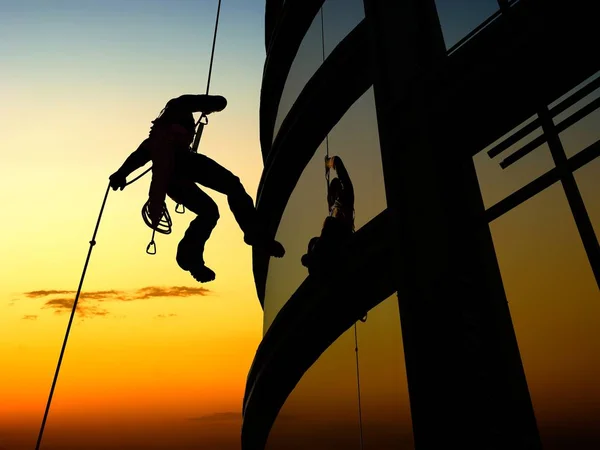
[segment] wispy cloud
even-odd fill
[[[113,290],[104,290],[84,292],[81,293],[77,307],[78,314],[83,317],[101,317],[109,314],[108,310],[93,303],[98,303],[110,301],[120,301],[127,302],[152,299],[153,298],[206,296],[212,293],[209,289],[202,287],[170,286],[166,287],[162,286],[150,286],[131,291]],[[54,310],[58,314],[72,310],[75,299],[76,291],[64,290],[37,290],[23,293],[24,296],[31,299],[44,299],[45,301],[41,308]],[[163,318],[176,316],[174,314],[162,314],[157,317]]]
[[[148,287],[142,288],[136,291],[136,295],[134,299],[146,299],[156,297],[181,297],[204,296],[210,293],[208,289],[201,287],[188,287],[184,286],[162,287],[154,287]]]
[[[36,291],[32,291],[24,293],[24,295],[30,298],[38,298],[52,295],[61,294],[67,294],[74,293],[74,291],[58,290],[38,290]]]
[[[94,317],[92,316],[100,317],[108,315],[108,310],[99,307],[95,305],[90,305],[89,302],[83,301],[83,296],[80,296],[80,302],[78,303],[77,312],[82,317]],[[56,299],[47,300],[41,308],[52,309],[58,314],[65,312],[71,311],[74,303],[74,298],[54,298]]]
[[[36,320],[38,316],[36,315],[25,315],[21,318],[24,320]]]

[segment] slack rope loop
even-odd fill
[[[76,310],[87,269],[93,248],[96,243],[96,237],[101,219],[110,189],[110,182],[105,192],[102,204],[96,224],[91,240],[89,242],[90,245],[77,291],[63,342],[55,372],[48,399],[45,410],[35,449],[39,450],[51,404],[52,399],[66,347],[70,331]]]

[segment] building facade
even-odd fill
[[[600,249],[597,236],[600,225],[600,112],[600,59],[593,57],[600,34],[592,2],[547,0],[403,0],[267,0],[265,20],[266,58],[261,95],[260,132],[264,169],[257,198],[257,209],[267,232],[285,245],[287,252],[283,259],[271,259],[257,251],[253,254],[256,289],[264,310],[264,335],[247,378],[242,436],[243,449],[502,449],[591,449],[600,446],[600,330]],[[328,211],[324,160],[324,156],[341,156],[354,185],[356,231],[324,280],[310,277],[300,261],[311,238],[318,235]]]

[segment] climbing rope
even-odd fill
[[[59,373],[66,346],[82,287],[93,248],[97,244],[95,240],[110,188],[110,182],[105,193],[100,211],[92,237],[89,243],[90,245],[77,291],[63,342],[58,361],[45,410],[41,426],[36,445],[36,450],[39,450],[52,399]]]
[[[361,397],[360,376],[359,365],[358,342],[357,323],[355,323],[354,326],[355,350],[356,368],[357,385],[358,405],[359,426],[360,444],[360,450],[364,449],[363,433],[362,412]]]
[[[355,353],[357,385],[358,407],[359,425],[360,449],[363,450],[364,446],[363,433],[362,408],[361,397],[360,374],[359,365],[359,354],[358,339],[357,322],[354,325]],[[326,164],[325,171],[327,194],[327,198],[329,198],[330,175],[330,171],[327,164],[329,160],[329,136],[327,135],[325,139],[326,152],[325,161]],[[324,64],[325,58],[325,46],[324,23],[323,6],[320,9],[321,32],[322,50],[322,61]],[[359,320],[364,323],[367,319],[367,313],[365,316]],[[330,208],[328,204],[328,213]]]
[[[218,28],[219,24],[221,5],[221,0],[219,0],[218,3],[215,22],[212,45],[209,65],[209,69],[207,78],[206,95],[209,95],[215,52]],[[196,123],[196,131],[192,147],[193,152],[197,153],[200,141],[204,130],[204,126],[208,124],[208,118],[203,112]],[[185,213],[185,207],[181,205],[182,209],[180,213],[179,208],[180,204],[176,204],[176,212],[181,214]]]
[[[146,224],[153,229],[151,240],[146,249],[146,253],[152,255],[156,254],[156,245],[154,239],[156,232],[163,234],[171,234],[172,221],[167,208],[164,206],[159,225],[154,229],[152,225],[149,216],[149,199],[142,208],[142,216]],[[216,44],[222,0],[218,1],[209,65],[209,69],[207,78],[206,95],[209,95],[213,68]],[[207,114],[202,113],[195,125],[196,129],[192,146],[191,151],[197,153],[205,125],[209,124]],[[176,214],[184,214],[186,210],[183,204],[177,203],[175,209]],[[135,181],[152,169],[150,168],[130,182]]]
[[[327,165],[329,158],[329,139],[328,133],[325,139],[326,149],[326,154],[325,161],[326,165],[325,170],[327,192],[329,195],[330,172]],[[322,62],[326,61],[325,60],[325,44],[324,27],[323,7],[320,8],[321,31],[322,51]]]
[[[152,255],[156,254],[156,245],[154,239],[156,231],[162,234],[171,234],[172,221],[165,204],[158,228],[153,228],[149,216],[149,199],[142,208],[142,216],[145,222],[153,231],[151,240],[147,247],[146,252]],[[212,45],[207,80],[206,95],[209,95],[213,68],[218,28],[219,24],[221,5],[222,0],[219,0],[218,3],[214,29]],[[197,153],[204,128],[208,123],[208,118],[203,112],[195,125],[196,130],[192,147],[192,151]],[[152,166],[126,184],[126,186],[138,180],[152,170]],[[185,214],[185,206],[181,204],[177,203],[175,209],[176,214]]]
[[[207,82],[206,95],[210,94],[209,93],[210,85],[212,73],[213,64],[215,52],[216,41],[219,22],[220,13],[221,5],[221,0],[219,0],[218,3],[215,24],[213,38],[212,46],[211,55],[209,66],[209,70]]]
[[[96,236],[110,190],[110,182],[104,196],[99,214],[91,240],[89,242],[90,246],[88,252],[71,312],[65,335],[50,390],[36,444],[35,450],[39,450],[43,436],[52,400],[61,366],[81,291],[89,263],[92,251],[96,243]],[[154,240],[156,232],[167,234],[171,232],[172,221],[165,204],[160,221],[157,227],[153,229],[151,241],[147,247],[146,252],[150,254],[156,254],[156,246]],[[216,41],[221,5],[221,0],[219,0],[217,10],[212,46],[207,84],[206,95],[208,95],[210,86],[215,51]],[[204,125],[208,124],[208,118],[203,113],[196,124],[197,129],[193,145],[193,151],[197,152]],[[153,169],[150,167],[140,174],[125,184],[125,186],[130,185],[141,178]],[[142,216],[147,225],[149,222],[148,201],[142,208]],[[176,213],[184,213],[186,208],[181,205],[183,210],[179,211],[179,203],[176,207]]]

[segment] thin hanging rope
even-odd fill
[[[218,3],[217,11],[214,30],[213,40],[212,45],[211,56],[209,66],[208,80],[207,81],[206,95],[208,95],[210,86],[214,58],[216,42],[220,14],[221,4],[221,0],[219,0]]]
[[[324,26],[324,22],[323,7],[320,8],[321,29],[322,51],[322,62],[326,61],[325,60],[325,43]],[[330,176],[330,172],[328,168],[326,168],[326,178],[327,198],[329,198],[329,190]],[[326,147],[326,155],[327,161],[329,158],[329,144],[328,133],[325,139]],[[329,204],[328,206],[328,212],[329,210]]]
[[[359,422],[360,444],[360,449],[362,450],[364,445],[363,438],[362,408],[361,401],[361,389],[360,384],[359,365],[358,346],[357,323],[355,323],[354,326],[355,346],[356,364],[357,389],[358,395],[358,406]]]
[[[95,239],[110,189],[110,182],[105,193],[100,211],[92,237],[89,243],[90,245],[74,302],[59,357],[51,388],[38,437],[35,449],[39,450],[52,399],[59,373],[62,361],[66,347],[70,331],[76,310],[77,305],[86,273],[92,250],[96,243]]]
[[[357,325],[355,322],[354,327],[355,344],[356,366],[357,387],[358,399],[359,430],[360,438],[360,449],[363,450],[364,446],[363,435],[362,410],[361,397],[361,392],[359,367],[358,344]],[[324,64],[325,58],[325,46],[324,23],[323,7],[320,8],[321,30],[322,52],[322,61]],[[329,197],[330,171],[326,169],[327,196]],[[328,133],[325,139],[326,147],[326,156],[329,160],[329,137]]]
[[[212,46],[207,81],[206,95],[210,94],[209,93],[210,85],[212,76],[212,72],[216,45],[216,41],[217,35],[220,16],[221,4],[222,0],[219,0],[218,3],[217,11],[214,30]],[[130,181],[126,183],[126,186],[133,183],[139,179],[152,170],[152,166]],[[200,117],[199,121],[202,119]]]

